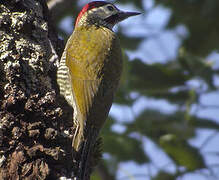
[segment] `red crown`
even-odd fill
[[[80,12],[76,20],[75,27],[79,21],[85,12],[86,12],[94,8],[100,7],[110,3],[102,1],[101,1],[95,1],[91,2],[85,5],[81,11]]]

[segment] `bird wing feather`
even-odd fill
[[[99,88],[100,81],[99,79],[95,80],[86,80],[75,77],[70,71],[70,74],[72,85],[73,96],[80,114],[82,114],[86,120],[86,116],[89,114],[89,110],[92,105],[94,97],[97,93]]]
[[[96,118],[97,113],[94,116],[92,109],[93,107],[97,107],[101,110],[99,117],[94,121],[102,121],[95,123],[101,125],[112,103],[113,90],[114,85],[110,87],[111,81],[117,84],[115,77],[119,77],[120,73],[120,70],[114,68],[106,68],[104,67],[108,62],[115,63],[114,65],[120,65],[120,61],[117,62],[117,55],[120,56],[120,48],[118,45],[118,51],[115,47],[115,54],[112,56],[111,54],[112,42],[116,43],[114,34],[109,30],[102,30],[95,27],[87,29],[81,29],[75,30],[71,37],[68,41],[66,47],[66,52],[65,56],[66,60],[66,65],[68,69],[68,75],[71,83],[70,88],[64,93],[68,95],[67,91],[71,90],[73,101],[66,99],[72,105],[74,109],[74,120],[77,126],[73,140],[73,147],[77,152],[84,137],[84,128],[87,122],[90,113]],[[103,97],[101,92],[107,93],[106,90],[112,94]],[[103,101],[107,101],[102,106],[101,102]],[[96,103],[96,96],[100,97]],[[103,80],[103,75],[108,78]],[[66,84],[66,88],[70,87]],[[108,99],[103,99],[108,96]]]
[[[76,124],[77,127],[73,138],[72,145],[76,151],[78,151],[81,143],[83,141],[84,137],[84,128],[86,124],[86,120],[89,113],[90,108],[92,105],[94,96],[97,94],[98,89],[100,81],[98,80],[85,80],[75,77],[70,71],[69,73],[72,84],[72,88],[71,88],[75,107],[74,110],[74,120]]]

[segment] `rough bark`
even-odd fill
[[[59,94],[56,82],[56,67],[63,48],[63,44],[58,38],[53,28],[47,7],[44,0],[9,0],[5,1],[0,1],[0,175],[1,179],[57,179],[63,176],[69,178],[74,170],[71,143],[72,111],[70,108]]]

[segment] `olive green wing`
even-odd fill
[[[72,85],[72,89],[73,97],[75,102],[78,115],[82,117],[80,118],[84,118],[84,122],[89,114],[90,107],[92,106],[95,95],[98,93],[99,87],[101,81],[100,79],[92,80],[87,80],[76,77],[70,72],[70,74]]]
[[[74,105],[74,121],[77,127],[74,134],[72,145],[76,151],[78,151],[80,147],[81,142],[84,140],[84,127],[86,126],[87,120],[88,115],[89,117],[89,112],[93,103],[94,99],[95,96],[98,92],[100,81],[101,80],[86,80],[75,77],[71,71],[69,71],[69,77],[71,80],[71,89],[73,97]]]

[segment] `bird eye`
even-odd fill
[[[110,11],[114,11],[114,8],[111,6],[107,6],[107,9]]]

